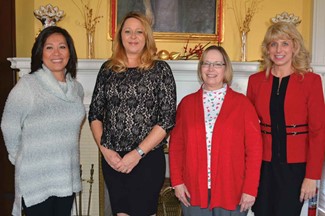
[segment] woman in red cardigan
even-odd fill
[[[169,153],[171,183],[175,190],[175,194],[181,202],[184,216],[193,215],[207,216],[220,215],[242,216],[247,214],[249,208],[253,205],[257,192],[262,154],[262,140],[257,116],[253,106],[245,96],[232,90],[229,86],[232,79],[232,67],[228,55],[222,47],[216,46],[209,46],[204,52],[199,62],[198,75],[203,84],[198,91],[183,98],[178,107],[175,127],[171,133]]]
[[[321,79],[319,75],[311,72],[310,57],[304,46],[302,37],[294,25],[290,23],[280,22],[270,26],[266,33],[262,46],[265,70],[251,76],[249,80],[247,94],[255,107],[260,120],[263,142],[263,158],[259,190],[256,202],[253,208],[255,216],[299,216],[302,208],[303,202],[313,197],[316,192],[316,180],[320,179],[324,155],[324,132],[325,108]]]

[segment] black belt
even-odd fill
[[[285,127],[287,128],[291,128],[306,127],[309,125],[307,124],[294,124],[290,125],[286,125]],[[300,132],[287,132],[286,135],[293,135],[293,136],[301,134],[306,134],[309,132],[307,131],[302,131]],[[265,130],[261,130],[262,133],[265,134],[271,134],[271,132]],[[261,122],[260,125],[266,127],[270,127],[272,126]]]
[[[309,125],[307,124],[302,124],[298,125],[294,124],[292,125],[287,125],[284,127],[289,128],[293,128],[302,127],[306,127]],[[270,127],[272,126],[264,123],[260,123],[261,126]]]
[[[306,134],[309,132],[307,131],[303,131],[301,132],[287,132],[286,135],[293,135],[293,136],[301,134]],[[260,131],[264,134],[270,134],[272,133],[264,130],[262,130]]]

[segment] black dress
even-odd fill
[[[156,61],[154,67],[146,71],[142,71],[136,68],[129,68],[123,72],[117,73],[104,67],[104,63],[98,75],[90,107],[89,116],[89,122],[96,119],[102,121],[103,125],[103,134],[101,138],[101,145],[107,148],[114,150],[123,156],[137,147],[148,134],[155,125],[160,125],[167,133],[171,130],[175,123],[176,105],[176,86],[171,69],[167,63],[163,61]],[[163,149],[166,139],[159,143],[153,151],[149,152],[129,174],[124,174],[116,171],[109,166],[103,158],[102,162],[102,166],[105,182],[109,193],[113,214],[122,212],[131,215],[151,215],[156,213],[159,193],[164,181],[166,164]]]
[[[291,76],[282,77],[281,84],[278,77],[273,77],[272,91],[270,101],[270,109],[271,125],[262,125],[267,127],[271,127],[271,133],[268,134],[272,137],[272,157],[271,162],[262,161],[260,184],[257,197],[253,209],[255,216],[299,216],[304,202],[299,201],[301,185],[305,176],[306,163],[287,163],[287,159],[286,138],[291,134],[287,134],[286,130],[285,113],[285,98],[287,87]]]

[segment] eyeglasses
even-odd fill
[[[211,62],[213,63],[209,62],[201,62],[201,66],[205,68],[209,68],[211,66],[216,69],[222,68],[225,64],[226,63],[220,62]]]

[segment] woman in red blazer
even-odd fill
[[[294,25],[290,23],[281,22],[271,25],[266,33],[262,46],[262,50],[265,66],[265,70],[250,76],[248,86],[247,95],[255,107],[260,121],[263,141],[263,158],[259,190],[256,202],[253,208],[255,216],[299,216],[303,205],[303,201],[312,198],[316,192],[316,180],[320,179],[324,155],[324,132],[325,108],[321,79],[319,75],[311,72],[310,57],[304,46],[302,37]]]
[[[204,52],[199,62],[198,71],[199,78],[204,83],[198,91],[183,98],[178,107],[175,128],[171,131],[169,155],[171,184],[175,189],[175,194],[181,202],[184,215],[226,215],[239,216],[246,215],[249,208],[253,205],[257,192],[262,154],[262,142],[257,115],[250,101],[243,95],[234,91],[229,87],[232,77],[232,67],[228,55],[222,47],[210,46]]]

